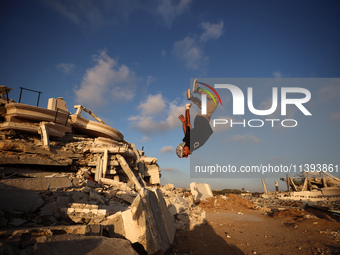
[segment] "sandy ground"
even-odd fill
[[[192,254],[197,255],[210,254],[214,255],[223,254],[340,254],[340,236],[339,238],[340,225],[339,218],[322,211],[309,208],[305,210],[295,209],[290,209],[283,211],[278,211],[269,216],[258,210],[253,209],[254,205],[249,201],[235,195],[230,195],[228,201],[221,198],[212,198],[199,205],[207,212],[207,224],[196,227],[193,231],[185,230],[177,232],[174,246],[169,254]]]

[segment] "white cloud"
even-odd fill
[[[162,153],[171,153],[175,151],[174,147],[172,146],[165,146],[159,151]]]
[[[161,94],[156,94],[158,95],[149,95],[147,99],[144,103],[142,103],[137,107],[141,110],[141,114],[144,116],[145,115],[150,115],[158,113],[164,110],[165,106],[166,106],[163,98]]]
[[[275,71],[277,72],[273,72],[274,77],[277,78],[281,78],[282,77],[282,73],[279,71]]]
[[[61,63],[57,65],[57,69],[61,70],[63,73],[68,74],[72,72],[72,71],[75,67],[75,65],[71,63]]]
[[[208,59],[208,57],[204,55],[204,53],[200,46],[196,43],[194,38],[188,36],[183,39],[183,40],[175,42],[174,44],[173,51],[176,57],[181,60],[184,61],[185,65],[188,69],[197,70],[202,69],[206,63]]]
[[[162,0],[158,6],[157,9],[157,13],[161,15],[163,18],[167,26],[170,28],[175,18],[180,15],[189,8],[189,6],[192,0],[180,0],[176,5],[176,1],[170,0]]]
[[[207,22],[202,22],[200,25],[200,27],[202,27],[204,31],[199,40],[205,42],[212,39],[217,39],[221,36],[223,32],[224,22],[222,21],[218,22],[220,23],[214,24]]]
[[[151,139],[149,138],[151,137],[145,136],[143,137],[142,137],[141,141],[150,141]]]
[[[207,41],[220,38],[223,32],[223,28],[224,24],[221,20],[219,24],[212,24],[208,22],[204,22],[200,24],[204,31],[201,35],[199,41],[197,35],[191,36],[186,36],[183,40],[175,41],[173,48],[173,52],[176,58],[184,62],[187,68],[193,70],[199,70],[203,71],[204,70],[209,58],[203,51],[203,47]]]
[[[147,134],[151,134],[155,132],[165,132],[172,129],[180,127],[181,123],[177,117],[184,112],[184,105],[177,105],[176,102],[167,103],[164,99],[161,94],[153,96],[151,94],[146,101],[141,103],[138,107],[141,113],[140,115],[130,116],[128,120],[130,121],[132,126],[137,129],[141,132]],[[153,105],[155,107],[149,107],[148,102],[150,102],[150,105]],[[160,105],[158,109],[153,109],[158,106],[156,105]],[[166,117],[161,118],[165,115]]]
[[[247,134],[243,135],[236,135],[231,138],[233,141],[241,144],[254,143],[259,143],[260,141],[260,139],[251,134]]]
[[[74,90],[76,95],[76,101],[87,105],[89,104],[93,106],[101,106],[106,104],[110,100],[129,100],[134,97],[135,83],[135,76],[133,71],[128,67],[124,65],[119,66],[117,61],[109,56],[105,50],[102,50],[99,54],[94,56],[95,63],[96,63],[94,67],[87,69],[79,88]]]

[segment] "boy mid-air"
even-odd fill
[[[218,102],[216,95],[213,95],[214,99],[202,89],[200,87],[196,78],[193,84],[193,88],[192,92],[188,88],[187,93],[187,99],[190,100],[199,107],[200,111],[196,116],[194,120],[194,128],[191,127],[190,118],[190,108],[192,103],[185,105],[185,118],[182,114],[178,117],[183,124],[183,130],[185,135],[182,140],[183,142],[178,145],[176,149],[176,154],[181,158],[185,157],[186,158],[195,150],[202,146],[209,138],[213,131],[210,125],[210,118],[213,113],[217,107],[218,103],[214,103],[217,101]],[[205,115],[202,114],[201,105],[201,100],[198,98],[193,96],[192,93],[199,93],[199,95],[206,94],[207,98],[207,102],[206,113]]]

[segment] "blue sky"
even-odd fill
[[[64,97],[70,112],[74,113],[73,105],[81,104],[90,109],[107,123],[123,133],[127,141],[135,143],[139,150],[144,146],[147,155],[157,157],[162,170],[162,183],[172,182],[177,186],[188,186],[193,179],[189,178],[189,160],[177,158],[173,150],[181,140],[183,135],[177,116],[182,113],[186,103],[185,92],[190,86],[190,78],[334,78],[340,76],[340,46],[339,25],[340,2],[336,1],[208,1],[182,0],[141,1],[77,0],[43,0],[17,1],[1,1],[0,8],[0,23],[1,47],[0,80],[2,84],[15,89],[9,95],[18,102],[19,86],[42,91],[40,106],[46,107],[49,97]],[[308,119],[308,126],[324,121],[312,132],[305,126],[299,126],[292,134],[286,131],[277,134],[237,129],[230,131],[229,144],[238,154],[239,160],[251,165],[245,150],[245,142],[256,151],[263,151],[263,161],[270,159],[264,156],[269,149],[275,152],[268,141],[271,137],[281,144],[277,155],[291,148],[286,139],[295,139],[294,147],[301,147],[301,157],[314,159],[318,152],[307,143],[317,136],[325,154],[321,158],[326,162],[333,163],[340,157],[338,151],[340,108],[337,99],[340,95],[339,85],[327,84],[313,87],[310,107],[320,114]],[[254,190],[262,190],[259,179],[197,179],[211,183],[213,188],[243,188]],[[25,91],[22,103],[35,104],[36,95]],[[309,154],[302,153],[303,148],[308,148]],[[285,161],[291,161],[288,155]]]

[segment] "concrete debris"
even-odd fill
[[[70,113],[63,98],[50,98],[46,108],[16,103],[8,98],[9,89],[5,86],[1,86],[0,115],[0,229],[1,246],[7,253],[14,254],[134,254],[140,253],[157,254],[166,252],[173,243],[176,229],[192,229],[197,225],[205,223],[205,212],[196,205],[199,200],[210,196],[211,190],[207,184],[199,184],[195,186],[195,197],[185,189],[177,189],[171,184],[160,187],[161,170],[156,158],[145,156],[143,151],[137,150],[134,144],[127,142],[119,131],[107,125],[89,110],[83,106],[74,106],[78,110],[74,115]],[[93,122],[81,116],[81,112],[87,112],[97,120]]]
[[[256,209],[262,211],[267,214],[270,214],[274,212],[279,211],[287,210],[292,208],[294,209],[303,210],[306,208],[310,207],[314,208],[318,210],[326,211],[330,213],[333,213],[340,209],[340,205],[337,201],[326,199],[321,200],[319,199],[312,201],[309,199],[292,199],[288,192],[279,192],[281,193],[272,192],[267,195],[263,195],[258,197],[245,197],[256,205]],[[306,218],[314,217],[309,215],[305,215],[305,219]]]
[[[288,173],[285,178],[279,178],[283,181],[287,183],[287,191],[278,191],[278,184],[275,180],[275,192],[267,192],[264,180],[262,179],[265,193],[259,198],[251,197],[247,198],[257,205],[257,209],[261,210],[267,213],[271,213],[277,210],[285,210],[291,208],[298,208],[302,209],[306,207],[312,207],[333,213],[340,209],[338,203],[340,200],[340,179],[327,172],[316,171],[314,172],[304,172],[293,177],[290,177]]]
[[[340,179],[334,176],[330,173],[326,171],[325,172],[321,171],[316,171],[314,172],[303,172],[302,174],[291,177],[287,174],[286,178],[281,178],[279,179],[287,183],[287,187],[288,191],[310,191],[319,189],[323,189],[327,190],[327,188],[333,187],[338,187],[338,193],[334,196],[334,190],[332,195],[326,194],[326,197],[335,196],[340,196],[339,186],[340,188]]]
[[[213,196],[213,194],[209,184],[204,183],[200,183],[198,184],[194,182],[190,184],[191,193],[192,193],[194,200],[195,203],[197,203],[201,200],[205,200],[208,198],[214,197]]]
[[[81,255],[85,254],[90,255],[104,255],[108,254],[135,255],[139,254],[132,248],[130,241],[119,238],[109,238],[101,236],[86,236],[70,234],[65,235],[49,236],[43,236],[36,239],[37,241],[33,248],[34,254],[39,255],[49,254],[50,255],[58,255],[62,254],[67,255]]]
[[[198,207],[194,201],[193,194],[192,196],[190,192],[186,192],[182,189],[175,189],[171,183],[160,188],[165,200],[168,210],[175,220],[174,222],[177,229],[182,230],[192,230],[195,226],[206,223],[206,216],[205,211]]]

